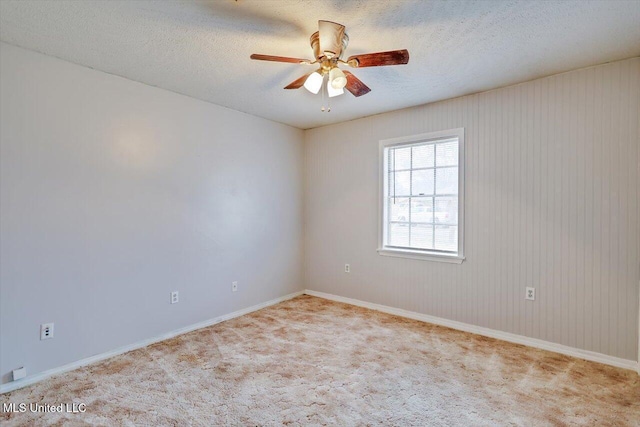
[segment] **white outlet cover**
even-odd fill
[[[345,264],[345,273],[350,273],[350,264]]]
[[[526,287],[525,299],[530,300],[535,300],[535,288],[531,287]]]
[[[239,282],[235,281],[233,282],[232,283],[232,291],[235,292],[238,290],[238,283]]]
[[[54,336],[54,323],[48,323],[44,324],[41,324],[40,333],[40,339],[43,340],[52,339]]]
[[[179,292],[177,291],[172,291],[170,295],[170,303],[173,304],[178,303],[179,301]]]

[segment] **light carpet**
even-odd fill
[[[84,425],[127,426],[178,426],[331,425],[348,426],[373,425],[396,426],[554,426],[573,425],[596,426],[640,426],[640,376],[634,372],[420,322],[309,296],[302,296],[262,310],[115,357],[1,396],[0,403],[86,403],[86,413],[1,413],[2,426]]]

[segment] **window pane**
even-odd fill
[[[433,143],[428,145],[424,145],[413,147],[412,158],[412,168],[417,168],[434,167],[434,147]]]
[[[389,221],[409,221],[409,198],[395,198],[395,204],[394,202],[394,198],[388,198],[389,208]]]
[[[463,166],[459,161],[463,140],[458,138],[456,130],[448,135],[443,132],[419,136],[424,139],[409,139],[401,145],[391,145],[384,147],[382,152],[385,163],[383,173],[387,190],[384,199],[384,215],[386,222],[384,226],[383,246],[388,246],[391,250],[403,248],[413,249],[427,254],[441,252],[458,253],[458,232],[462,233],[459,222],[458,211],[461,207],[458,195],[460,182],[458,178]]]
[[[435,249],[439,250],[450,251],[457,251],[457,247],[458,235],[457,237],[458,228],[457,226],[441,225],[435,225]]]
[[[458,168],[456,167],[450,168],[436,169],[436,194],[458,194]]]
[[[436,149],[436,167],[445,166],[449,166],[458,165],[458,141],[450,142],[449,143],[437,144]]]
[[[391,149],[390,158],[390,170],[396,170],[411,169],[411,147],[406,147],[404,148],[399,148]]]
[[[457,197],[437,197],[435,203],[435,222],[440,223],[455,224],[453,225],[457,225],[458,205]]]
[[[413,171],[412,176],[412,189],[413,195],[432,195],[434,190],[434,169],[423,170]]]
[[[388,196],[406,196],[410,195],[410,174],[409,170],[404,172],[389,172],[389,179]]]
[[[389,232],[388,245],[392,246],[409,247],[409,228],[408,224],[399,224],[391,223],[388,230]]]
[[[411,247],[422,249],[433,249],[433,225],[413,225],[411,232]]]
[[[426,198],[422,198],[412,199],[411,204],[411,223],[422,222],[426,222],[433,223],[433,198],[428,197]]]

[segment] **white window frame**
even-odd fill
[[[382,140],[379,141],[379,173],[380,177],[379,196],[379,204],[378,251],[380,255],[424,260],[454,263],[461,264],[464,259],[464,185],[464,127],[448,130]],[[385,149],[399,146],[447,139],[458,138],[458,253],[449,254],[432,250],[410,249],[403,249],[385,246],[384,239],[387,229],[387,217],[388,213],[385,204],[388,182],[386,178]]]

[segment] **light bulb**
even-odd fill
[[[323,81],[323,77],[319,72],[314,72],[305,80],[304,86],[308,91],[314,94],[318,93],[322,85]]]
[[[330,85],[335,89],[341,89],[345,87],[347,83],[346,77],[343,71],[336,67],[330,70],[329,77]]]
[[[338,96],[343,94],[344,92],[343,88],[334,88],[333,85],[329,84],[328,83],[327,88],[328,95],[330,98],[333,97]]]

